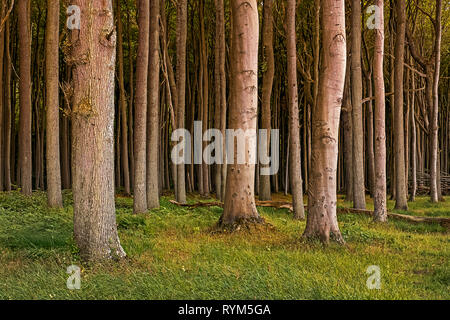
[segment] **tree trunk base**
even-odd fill
[[[241,231],[249,231],[265,229],[271,229],[275,228],[271,224],[267,223],[264,218],[260,217],[242,218],[237,219],[231,223],[223,223],[223,214],[219,220],[213,231],[215,233],[231,233]]]
[[[305,232],[302,236],[302,240],[306,241],[307,242],[314,242],[319,241],[324,244],[327,245],[331,242],[330,241],[338,244],[343,246],[347,244],[346,243],[341,233],[337,233],[331,232],[327,235],[319,231],[314,232],[310,231],[305,231]]]

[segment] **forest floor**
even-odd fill
[[[46,205],[46,195],[37,191],[30,199],[12,191],[12,193],[0,193],[0,299],[312,299],[450,299],[450,237],[448,232],[438,224],[412,224],[408,222],[392,220],[383,225],[373,223],[366,215],[339,214],[340,227],[347,244],[344,248],[333,244],[325,248],[318,243],[304,243],[300,238],[305,227],[305,221],[294,221],[287,209],[259,208],[260,213],[274,228],[261,230],[243,231],[232,234],[211,232],[223,210],[218,207],[203,207],[191,209],[170,204],[171,196],[161,198],[161,208],[145,215],[136,216],[132,214],[132,198],[117,197],[117,217],[120,240],[129,257],[121,262],[104,265],[88,266],[81,263],[72,236],[72,198],[69,192],[64,193],[65,210],[49,210]],[[450,216],[450,196],[444,203],[431,204],[427,196],[409,204],[409,215]],[[68,290],[66,286],[68,275],[66,271],[69,265],[81,266],[81,290]],[[381,290],[369,290],[365,284],[369,276],[366,271],[370,265],[380,266]],[[340,198],[339,206],[351,206]],[[192,196],[189,201],[199,201],[199,196]],[[368,208],[374,206],[368,198]],[[389,208],[393,208],[393,202],[389,202]]]

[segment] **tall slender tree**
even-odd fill
[[[378,8],[379,21],[376,21],[375,38],[373,69],[374,75],[375,103],[374,118],[375,128],[374,126],[375,136],[375,172],[374,205],[374,221],[386,222],[387,218],[387,205],[386,166],[386,146],[385,113],[385,90],[383,66],[384,56],[384,5],[383,0],[376,0],[375,4]]]
[[[11,88],[11,76],[12,72],[10,36],[10,19],[7,19],[5,23],[5,65],[4,69],[5,73],[4,86],[5,93],[4,114],[4,133],[3,137],[4,155],[3,165],[4,169],[4,186],[6,191],[10,191],[12,186],[11,185],[11,135],[12,123],[11,119],[12,117]]]
[[[31,42],[30,9],[30,0],[22,0],[17,3],[19,43],[19,107],[20,111],[19,126],[19,162],[20,184],[22,193],[26,195],[31,195],[32,191],[32,146],[31,142],[32,120],[31,97]]]
[[[395,165],[395,190],[396,200],[395,207],[396,209],[405,210],[408,208],[407,201],[407,185],[405,169],[404,122],[404,91],[403,87],[404,77],[404,55],[406,23],[406,13],[405,0],[397,0],[396,5],[396,15],[397,19],[396,24],[397,28],[396,32],[395,49],[394,83],[395,90],[394,105],[394,143]]]
[[[298,97],[297,74],[297,60],[296,37],[295,19],[296,15],[296,0],[288,0],[287,5],[287,12],[286,16],[287,22],[287,49],[288,71],[288,84],[289,106],[289,118],[290,152],[289,168],[290,176],[291,189],[293,200],[294,217],[297,219],[305,219],[303,199],[303,194],[301,164],[300,135],[299,120]]]
[[[3,71],[4,65],[3,60],[4,62],[5,44],[5,33],[3,28],[0,32],[0,192],[4,190],[3,173],[3,169],[2,171],[3,165],[3,139],[4,129],[3,131],[4,123],[3,116],[4,112],[3,87]],[[4,17],[6,8],[5,1],[0,2],[0,21],[2,21]]]
[[[134,186],[134,213],[138,214],[147,212],[147,194],[146,187],[147,183],[146,166],[146,160],[147,154],[146,150],[147,142],[147,97],[148,75],[149,48],[150,7],[149,0],[138,0],[138,25],[139,29],[137,58],[136,63],[136,79],[134,131],[134,159],[135,163]]]
[[[275,65],[273,43],[273,0],[268,0],[264,2],[263,13],[264,17],[263,22],[262,41],[263,39],[263,62],[265,69],[263,77],[262,100],[262,108],[261,112],[262,114],[261,129],[267,130],[267,147],[266,154],[269,150],[271,125],[271,102],[272,92],[275,70]],[[260,179],[259,200],[271,200],[271,192],[270,175],[261,175]]]
[[[187,0],[179,0],[177,3],[177,15],[176,38],[177,56],[176,69],[176,82],[177,100],[178,98],[176,119],[178,128],[185,128],[185,112],[186,90],[186,52],[187,30]],[[185,164],[180,164],[176,166],[177,179],[176,177],[176,200],[181,203],[186,203],[185,171]]]
[[[47,140],[46,144],[47,158],[47,198],[49,207],[62,207],[61,179],[60,158],[59,123],[59,21],[60,5],[59,0],[47,0],[47,14],[45,42],[46,62],[46,97],[47,107],[46,120]]]
[[[80,8],[81,18],[80,30],[71,31],[72,56],[70,60],[74,61],[73,78],[72,137],[73,137],[72,154],[73,189],[74,211],[74,236],[83,260],[94,261],[124,257],[125,253],[120,244],[116,223],[114,195],[114,88],[116,37],[113,19],[112,0],[99,1],[85,0],[74,0],[73,4]]]
[[[215,126],[222,132],[222,136],[225,136],[226,120],[226,85],[225,62],[225,35],[224,0],[215,0],[216,14],[216,28],[215,51],[215,120]],[[216,165],[215,176],[216,195],[220,200],[224,200],[226,173],[225,157],[223,157],[222,164]],[[225,140],[223,146],[225,148]]]
[[[117,28],[117,48],[118,70],[119,94],[119,101],[120,123],[121,129],[120,150],[122,171],[123,173],[124,191],[127,196],[131,193],[130,178],[129,154],[128,139],[129,137],[128,132],[128,126],[127,103],[125,86],[124,71],[123,35],[123,25],[121,17],[121,9],[120,0],[115,0],[116,4]],[[131,108],[131,103],[129,107]]]
[[[439,88],[440,66],[441,45],[442,29],[441,19],[442,19],[442,0],[436,0],[436,16],[434,20],[435,36],[434,50],[433,54],[434,58],[433,91],[433,98],[430,128],[431,140],[430,138],[431,146],[431,159],[430,164],[431,168],[430,173],[430,186],[431,202],[438,202],[440,197],[439,192],[440,181],[439,162],[439,139],[438,135],[439,129],[439,123],[438,119],[439,115]]]
[[[351,69],[352,105],[353,149],[352,153],[353,159],[353,192],[354,208],[359,209],[365,209],[366,205],[365,196],[364,169],[364,151],[363,153],[364,143],[362,101],[362,79],[361,56],[361,0],[352,0],[352,12],[351,19],[352,23],[351,36]]]
[[[308,238],[319,238],[323,243],[328,243],[330,238],[340,243],[344,243],[337,221],[337,197],[336,193],[337,181],[338,139],[339,124],[345,77],[346,64],[347,60],[346,55],[345,14],[344,0],[321,0],[321,7],[322,45],[323,51],[321,73],[319,84],[318,105],[313,109],[312,128],[312,145],[310,185],[308,191],[309,198],[308,203],[309,212],[307,218],[307,224],[303,237]]]
[[[159,52],[159,0],[150,0],[150,31],[149,49],[148,94],[147,147],[147,203],[148,209],[154,209],[159,207],[158,159],[159,133],[159,73],[160,69]]]

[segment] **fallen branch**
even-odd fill
[[[173,204],[178,206],[191,208],[206,207],[210,207],[214,206],[223,207],[223,203],[221,202],[198,202],[194,204],[183,204],[178,202],[174,200],[169,200],[169,202]]]

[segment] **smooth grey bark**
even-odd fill
[[[384,56],[384,8],[382,0],[376,0],[375,3],[380,9],[380,20],[378,21],[380,28],[375,30],[375,41],[373,66],[374,78],[375,99],[374,120],[374,126],[375,140],[374,144],[375,152],[374,167],[375,171],[374,192],[374,221],[386,222],[387,218],[387,197],[386,174],[386,133],[385,126],[386,122],[385,115],[385,90],[383,66]]]
[[[288,74],[289,118],[290,152],[289,170],[290,174],[291,191],[293,199],[294,218],[302,220],[305,218],[303,199],[303,185],[301,167],[300,133],[299,120],[297,74],[297,60],[296,37],[295,20],[296,4],[296,0],[288,0],[287,7],[287,12],[291,13],[286,16],[287,22],[287,54]]]
[[[366,209],[364,174],[364,143],[362,105],[362,80],[361,57],[361,4],[360,0],[352,0],[352,15],[351,19],[352,23],[351,38],[351,65],[352,109],[353,143],[353,150],[352,154],[353,158],[353,207],[357,209]]]
[[[403,86],[404,76],[404,55],[406,23],[406,13],[405,0],[398,0],[396,4],[397,28],[396,32],[395,51],[394,82],[394,89],[395,93],[394,98],[395,102],[394,115],[394,143],[395,165],[395,200],[396,198],[395,208],[401,210],[407,210],[407,186],[405,168],[404,123],[404,90]]]

